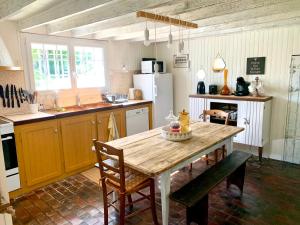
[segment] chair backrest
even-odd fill
[[[118,188],[121,192],[125,192],[125,177],[124,160],[123,149],[118,149],[99,141],[95,140],[93,140],[97,156],[97,160],[98,160],[102,185],[104,185],[108,183],[116,188]],[[111,158],[113,162],[116,162],[112,164],[108,164],[107,162],[108,157],[110,160]]]
[[[203,121],[206,122],[207,120],[207,116],[212,116],[223,119],[225,120],[224,124],[227,125],[228,125],[229,119],[229,113],[226,112],[221,110],[204,110],[203,113]]]

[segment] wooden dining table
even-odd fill
[[[169,209],[169,199],[171,174],[176,171],[186,166],[205,155],[224,145],[226,145],[227,155],[231,154],[233,147],[233,137],[239,132],[243,131],[243,128],[218,124],[201,122],[191,123],[192,135],[191,139],[179,142],[175,142],[166,140],[160,135],[161,131],[161,127],[155,129],[116,140],[106,143],[112,146],[123,149],[125,165],[135,170],[153,177],[160,177],[161,204],[162,208],[162,225],[168,225]]]

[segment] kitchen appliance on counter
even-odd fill
[[[214,94],[212,95],[218,94],[218,92],[217,85],[209,85],[209,94]]]
[[[173,110],[173,78],[171,73],[167,73],[165,74],[160,74],[159,76],[155,76],[155,74],[137,74],[133,76],[134,88],[141,89],[143,94],[143,100],[149,100],[153,101],[153,126],[154,128],[166,125],[165,116],[169,114],[170,110]]]
[[[249,95],[250,91],[249,93],[249,88],[250,82],[245,81],[243,77],[238,77],[237,79],[236,88],[235,95],[238,96],[245,96]]]
[[[17,156],[15,140],[13,123],[4,119],[0,118],[0,131],[3,149],[4,160],[5,164],[5,171],[7,182],[8,191],[10,192],[20,188],[20,183],[19,172]]]
[[[203,81],[199,81],[197,85],[197,94],[205,94],[205,85]]]
[[[155,72],[155,63],[157,63],[158,68],[158,72],[161,73],[166,73],[166,64],[162,61],[158,61],[154,58],[143,58],[141,62],[141,70],[142,74],[151,74]]]

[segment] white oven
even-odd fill
[[[5,119],[0,119],[0,131],[3,149],[4,160],[5,164],[5,168],[7,181],[8,191],[13,191],[20,188],[20,183],[19,172],[17,156],[15,140],[13,124],[12,122],[4,120]]]

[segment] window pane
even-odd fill
[[[31,48],[32,54],[33,70],[36,90],[47,90],[64,89],[71,88],[70,70],[69,59],[69,54],[67,46],[61,45],[40,44],[36,43],[31,43]]]
[[[76,46],[75,49],[75,63],[77,78],[77,88],[98,87],[104,87],[105,85],[105,78],[104,57],[104,53],[102,48]]]

